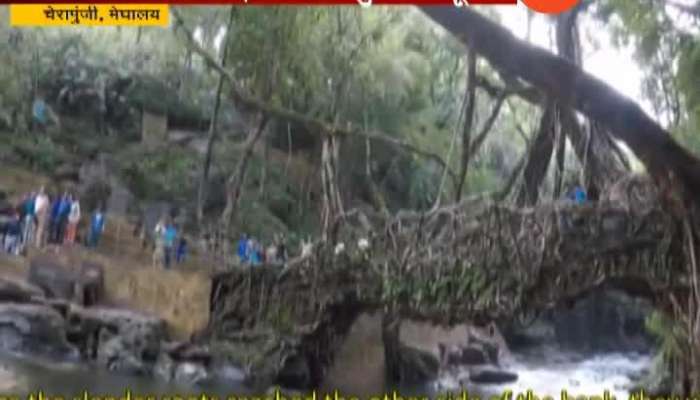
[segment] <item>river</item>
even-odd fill
[[[618,400],[629,398],[629,386],[634,383],[631,377],[638,377],[652,365],[652,357],[636,353],[610,353],[588,356],[584,356],[571,352],[566,352],[550,346],[535,347],[526,352],[514,353],[514,362],[508,369],[518,374],[518,381],[510,385],[474,386],[469,389],[487,395],[501,394],[506,390],[512,390],[514,400],[519,393],[525,393],[529,390],[539,397],[550,396],[554,399],[561,399],[563,389],[570,396],[603,396],[606,390]],[[451,378],[444,378],[433,385],[437,391],[457,388],[457,382]]]
[[[610,353],[586,357],[570,352],[565,352],[553,347],[533,347],[526,352],[514,353],[509,370],[518,373],[519,379],[515,384],[504,386],[487,385],[465,387],[467,391],[482,397],[500,394],[508,388],[514,393],[513,400],[519,394],[531,390],[539,397],[546,395],[558,400],[563,389],[572,395],[602,395],[606,389],[618,400],[627,398],[626,386],[630,384],[630,376],[637,376],[651,365],[652,359],[648,356],[632,353]],[[224,398],[230,394],[252,394],[250,390],[236,384],[205,387],[180,386],[150,378],[119,375],[80,364],[55,362],[0,353],[0,393],[17,395],[22,398],[31,393],[42,391],[45,395],[72,398],[82,395],[84,390],[93,395],[123,397],[127,388],[135,395],[169,395],[198,396],[202,393],[215,394]],[[371,343],[362,343],[363,336],[357,338],[350,337],[322,390],[327,390],[336,388],[342,393],[368,396],[393,390],[385,385],[379,360],[383,358],[380,348]],[[461,392],[458,382],[452,377],[443,377],[437,381],[425,386],[396,388],[403,395],[435,395],[446,391]]]

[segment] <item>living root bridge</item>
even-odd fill
[[[313,329],[329,307],[348,305],[367,311],[387,307],[402,315],[451,323],[508,318],[523,310],[546,307],[606,282],[640,291],[639,280],[646,282],[653,292],[686,285],[682,244],[679,227],[672,217],[656,207],[641,207],[631,210],[602,203],[583,206],[549,204],[527,209],[520,209],[494,204],[484,204],[480,207],[444,208],[428,214],[418,215],[405,214],[401,217],[387,220],[383,232],[372,239],[370,249],[362,250],[349,243],[347,251],[336,256],[330,243],[321,243],[310,258],[288,268],[264,267],[229,271],[216,278],[212,301],[212,324],[226,331],[289,321],[295,329]],[[347,229],[339,233],[340,239],[349,237]]]
[[[209,336],[216,339],[245,343],[249,347],[274,345],[264,352],[280,354],[276,371],[283,371],[289,360],[306,360],[311,382],[319,383],[355,318],[361,313],[381,309],[393,317],[406,317],[448,325],[468,321],[478,324],[516,316],[526,316],[562,301],[572,301],[590,289],[608,283],[657,299],[665,299],[668,291],[687,291],[688,282],[679,227],[673,218],[655,206],[638,206],[631,210],[604,203],[585,205],[548,204],[528,209],[518,209],[492,203],[470,204],[466,202],[458,206],[446,207],[427,214],[404,213],[397,217],[384,220],[383,228],[373,236],[369,250],[354,246],[352,223],[342,224],[337,233],[340,240],[346,240],[346,251],[336,255],[332,243],[321,242],[310,257],[291,266],[241,268],[227,271],[214,278]]]

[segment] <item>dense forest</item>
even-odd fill
[[[0,22],[0,164],[29,168],[60,180],[73,180],[84,164],[109,157],[109,176],[130,195],[123,214],[139,216],[147,204],[163,202],[175,207],[191,235],[216,234],[223,237],[227,253],[242,232],[268,240],[282,232],[296,248],[301,239],[325,236],[338,218],[353,209],[391,216],[402,210],[425,211],[480,197],[521,207],[564,198],[574,186],[582,186],[596,200],[628,174],[652,172],[659,164],[654,141],[628,132],[645,126],[632,119],[612,123],[581,109],[577,101],[601,92],[572,93],[567,104],[548,90],[558,85],[558,76],[548,76],[537,85],[538,65],[520,64],[531,76],[507,68],[508,62],[494,52],[500,43],[481,37],[461,41],[447,17],[432,9],[372,6],[369,10],[357,7],[171,7],[171,28],[12,28]],[[700,2],[673,0],[584,0],[572,11],[555,16],[538,15],[522,8],[486,7],[470,10],[501,25],[508,15],[521,15],[523,30],[511,33],[568,61],[569,67],[587,69],[587,59],[602,48],[631,52],[633,66],[641,72],[640,98],[629,99],[648,110],[651,118],[692,154],[700,154]],[[679,324],[699,327],[700,321],[668,320],[659,313],[649,323],[664,340],[665,353],[674,363],[688,355],[698,369],[697,331],[687,336]],[[33,132],[31,120],[33,100],[43,95],[58,118],[44,133]],[[168,137],[153,144],[143,136],[146,115],[166,116]],[[8,7],[1,7],[0,21],[8,21]],[[678,175],[692,184],[692,173]],[[618,103],[599,98],[602,105]]]

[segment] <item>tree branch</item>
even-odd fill
[[[175,30],[179,29],[183,32],[186,45],[195,53],[202,57],[207,65],[229,82],[232,97],[239,105],[259,111],[276,118],[296,123],[305,127],[310,133],[319,135],[332,134],[340,136],[353,136],[366,137],[398,147],[439,164],[449,174],[454,183],[457,178],[440,156],[434,153],[420,149],[414,145],[402,140],[394,138],[386,133],[378,131],[366,131],[354,127],[349,123],[344,127],[322,121],[283,107],[276,106],[244,93],[231,73],[227,70],[210,54],[195,41],[193,34],[186,26],[178,10],[174,6],[171,11],[175,21]]]
[[[643,163],[657,182],[677,178],[686,192],[684,197],[697,203],[700,198],[700,160],[680,145],[660,126],[654,121],[635,103],[622,95],[601,80],[583,71],[572,63],[554,55],[546,50],[529,44],[515,37],[511,32],[468,7],[458,9],[451,7],[425,6],[420,9],[436,22],[452,33],[467,46],[471,46],[497,69],[525,80],[557,100],[562,107],[573,107],[592,119],[606,125],[615,136],[626,143]]]

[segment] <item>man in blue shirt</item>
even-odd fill
[[[72,203],[72,199],[66,191],[60,201],[58,218],[57,225],[56,239],[58,243],[63,243],[69,214],[70,214]]]
[[[60,212],[62,197],[56,197],[53,201],[51,207],[50,212],[49,231],[50,229],[49,241],[52,243],[58,243],[60,239],[58,235],[58,227]]]
[[[170,261],[173,253],[173,249],[177,235],[177,231],[173,223],[169,223],[166,228],[164,235],[164,259],[165,263],[164,264],[166,269],[169,269],[170,265]]]
[[[95,247],[98,245],[100,237],[104,229],[105,217],[101,210],[99,207],[93,215],[91,222],[90,232],[88,240],[88,247]]]

